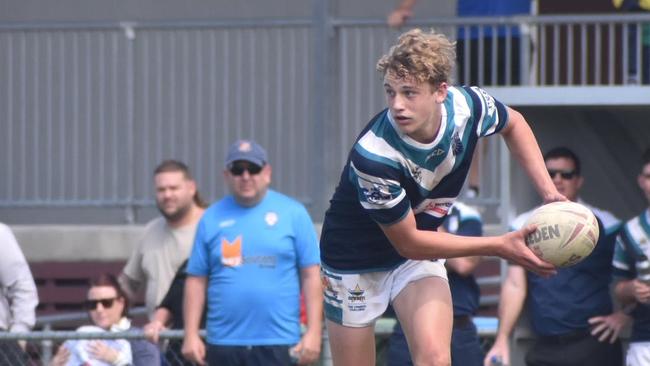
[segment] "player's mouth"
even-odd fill
[[[395,116],[394,119],[396,122],[397,123],[401,125],[409,124],[412,120],[411,118],[403,116]]]

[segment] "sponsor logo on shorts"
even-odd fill
[[[366,306],[365,290],[360,288],[358,283],[354,289],[348,289],[348,307],[350,311],[365,311],[367,304]]]

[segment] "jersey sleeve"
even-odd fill
[[[636,277],[635,259],[635,255],[631,252],[632,248],[631,238],[628,236],[625,225],[620,231],[616,239],[612,261],[613,268],[612,275],[614,278],[623,279],[632,279]]]
[[[507,125],[508,119],[508,112],[507,107],[484,90],[478,87],[464,87],[464,89],[469,95],[472,101],[473,109],[473,116],[476,121],[476,132],[479,137],[485,137],[499,132]]]
[[[298,205],[293,216],[293,227],[295,235],[294,239],[296,251],[297,261],[298,265],[302,268],[314,265],[320,264],[320,255],[317,236],[314,227],[314,225],[306,209],[302,205]]]
[[[208,276],[210,268],[209,267],[209,253],[208,240],[206,230],[205,215],[198,224],[194,242],[187,266],[187,273],[190,275],[199,276],[203,277]]]
[[[380,155],[357,143],[351,153],[349,165],[349,178],[356,190],[359,203],[376,223],[387,225],[397,222],[404,218],[411,207],[405,190],[400,183],[401,168],[399,162],[386,155]]]

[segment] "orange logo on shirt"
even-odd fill
[[[223,238],[221,242],[221,260],[223,265],[233,267],[240,266],[242,263],[242,238],[240,234],[231,244],[227,239]]]

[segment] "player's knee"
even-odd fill
[[[449,352],[441,351],[443,352],[439,352],[432,350],[427,352],[417,355],[413,358],[414,362],[413,361],[414,366],[451,366],[451,357]]]

